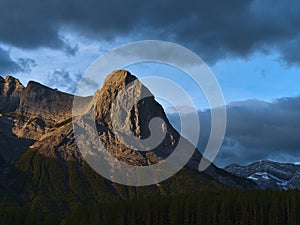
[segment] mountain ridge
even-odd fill
[[[123,192],[141,193],[138,195],[148,195],[152,193],[164,193],[169,194],[173,192],[185,193],[193,191],[197,192],[202,189],[233,187],[240,188],[257,188],[252,181],[232,175],[218,168],[212,164],[205,172],[199,172],[198,167],[201,157],[200,151],[196,150],[194,155],[185,167],[176,175],[158,186],[154,185],[144,189],[124,186],[113,183],[105,179],[92,170],[85,161],[77,147],[76,140],[74,136],[71,111],[73,96],[44,86],[32,81],[24,90],[25,94],[20,97],[20,104],[14,112],[3,112],[0,118],[3,122],[10,121],[10,126],[0,127],[0,140],[6,140],[14,144],[0,154],[1,159],[5,152],[15,150],[14,154],[2,165],[1,171],[11,171],[2,180],[3,187],[8,190],[16,190],[28,199],[54,199],[58,196],[68,202],[72,199],[83,201],[87,199],[100,201],[103,195],[125,198]],[[165,120],[167,133],[166,138],[157,148],[150,152],[142,153],[131,149],[123,145],[112,132],[112,124],[109,115],[116,113],[111,107],[118,92],[129,83],[136,81],[128,92],[132,94],[141,94],[149,91],[132,75],[127,71],[119,70],[112,73],[108,78],[101,89],[95,94],[94,98],[84,98],[85,108],[94,106],[86,103],[95,100],[94,108],[96,116],[95,121],[99,133],[99,137],[113,156],[120,160],[137,165],[147,165],[155,163],[167,156],[172,152],[180,135],[170,124],[162,107],[154,99],[153,95],[143,99],[134,105],[132,110],[125,115],[124,119],[125,123],[117,124],[121,129],[124,124],[129,125],[131,131],[137,138],[146,138],[149,134],[148,124],[151,116],[161,116]],[[21,152],[15,140],[25,140]],[[54,112],[61,111],[59,116],[53,117]],[[7,133],[11,134],[11,139],[5,138]],[[39,112],[39,108],[45,108],[44,111]],[[123,103],[116,108],[121,109]],[[86,114],[91,110],[87,108]],[[164,128],[159,126],[159,130]]]
[[[268,160],[260,160],[262,161],[255,162],[245,166],[243,166],[236,164],[232,164],[225,167],[224,170],[238,176],[250,179],[256,183],[260,188],[265,189],[283,190],[294,189],[300,189],[300,184],[299,180],[300,176],[300,165],[296,165],[291,163],[281,163]]]

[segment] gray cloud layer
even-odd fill
[[[220,166],[225,166],[232,163],[247,164],[251,162],[266,159],[287,162],[300,162],[300,97],[295,98],[282,98],[270,103],[257,100],[250,100],[242,102],[237,102],[229,104],[227,108],[228,117],[226,135],[222,148],[215,162]],[[203,150],[207,142],[210,126],[210,112],[199,112],[201,123],[201,136],[199,144],[199,149]],[[169,116],[177,128],[176,116]]]
[[[281,55],[281,59],[290,64],[299,64],[300,60],[299,52],[300,46],[300,2],[296,0],[285,1],[275,0],[252,1],[248,0],[235,1],[231,0],[227,1],[218,0],[204,1],[193,0],[189,1],[172,0],[162,1],[155,0],[151,1],[140,1],[136,0],[122,1],[116,0],[106,1],[90,0],[86,1],[72,0],[61,1],[57,0],[50,1],[30,0],[26,1],[16,0],[3,0],[1,3],[0,40],[5,43],[24,48],[35,48],[43,46],[65,50],[71,54],[75,54],[77,48],[72,46],[60,36],[59,30],[65,28],[72,29],[84,35],[100,40],[109,40],[121,37],[129,37],[133,40],[143,38],[172,40],[196,50],[206,61],[213,62],[221,58],[233,56],[244,57],[256,50],[267,51],[271,48],[277,49]]]
[[[281,161],[300,162],[300,97],[297,98],[285,98],[279,99],[273,103],[268,103],[260,101],[249,101],[233,104],[228,107],[228,124],[226,136],[223,149],[219,157],[219,161],[233,160],[239,163],[247,163],[263,159],[271,159]]]

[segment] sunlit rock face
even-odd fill
[[[16,110],[16,109],[19,105],[21,93],[23,92],[24,88],[24,87],[20,82],[19,80],[11,76],[7,76],[5,79],[0,76],[0,112],[11,112]]]

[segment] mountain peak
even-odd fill
[[[105,80],[102,88],[97,91],[94,97],[94,101],[96,109],[96,118],[99,118],[101,120],[105,120],[110,117],[110,113],[112,109],[113,104],[118,102],[126,108],[128,107],[128,104],[131,104],[131,100],[136,99],[144,99],[143,102],[147,101],[149,108],[143,107],[142,108],[137,106],[137,102],[134,101],[136,110],[140,112],[143,111],[142,115],[145,114],[152,115],[151,110],[155,109],[159,111],[158,115],[164,115],[162,107],[154,100],[154,97],[150,91],[138,80],[136,76],[132,75],[129,71],[123,70],[116,70],[107,76]],[[133,108],[133,105],[129,106]]]
[[[6,81],[12,80],[20,82],[19,80],[11,75],[7,75],[5,78]]]
[[[23,90],[25,88],[22,83],[18,79],[14,77],[9,75],[10,76],[6,76],[4,80],[5,84],[5,88],[7,92],[13,92],[17,90],[18,90],[19,93],[19,90]]]
[[[0,103],[0,111],[5,112],[9,112],[14,111],[17,107],[19,103],[20,94],[24,89],[24,87],[18,79],[11,76],[7,76],[5,79],[1,77],[0,80],[0,98],[1,96]]]
[[[5,77],[5,79],[1,77],[2,79],[0,80],[4,80],[6,83],[11,84],[18,86],[20,86],[24,88],[23,84],[19,81],[20,80],[10,75],[9,75]]]
[[[131,74],[129,71],[125,70],[116,70],[107,76],[107,77],[104,82],[104,85],[113,85],[120,84],[122,83],[126,85],[132,82],[137,79],[137,77]]]
[[[109,74],[104,81],[103,87],[97,91],[97,93],[101,92],[101,96],[104,92],[116,93],[117,94],[120,90],[124,89],[127,85],[134,82],[134,81],[138,81],[138,83],[140,83],[137,78],[136,76],[132,75],[129,71],[123,70],[116,70]]]
[[[179,139],[179,134],[171,126],[167,118],[161,105],[157,102],[155,100],[153,95],[148,88],[143,85],[136,77],[126,70],[117,70],[108,75],[108,76],[105,80],[102,88],[96,92],[93,101],[97,126],[100,131],[105,131],[104,137],[109,136],[108,133],[112,133],[116,128],[122,134],[130,136],[131,134],[135,135],[138,139],[148,138],[150,136],[149,123],[152,118],[160,118],[161,120],[156,133],[162,133],[165,128],[168,132],[164,141],[164,148],[161,146],[155,149],[165,156],[172,152],[175,145],[175,140]],[[108,145],[111,145],[111,149],[116,148],[110,144],[115,143],[120,140],[114,139],[108,141]],[[128,155],[128,159],[134,156]],[[119,143],[125,149],[126,147],[120,143]]]

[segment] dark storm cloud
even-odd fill
[[[218,159],[225,164],[232,160],[243,164],[263,159],[270,159],[282,161],[300,161],[300,97],[295,98],[285,98],[279,99],[272,103],[268,103],[256,100],[251,100],[244,102],[236,103],[228,106],[228,119],[226,136],[222,151]]]
[[[235,107],[229,107],[229,127],[228,137],[234,137],[240,141],[246,148],[267,148],[271,151],[280,151],[285,149],[294,153],[299,150],[300,142],[300,112],[299,114],[300,106],[300,98],[286,98],[277,100],[275,103],[256,103],[255,101],[248,106],[247,102]]]
[[[36,66],[35,61],[29,58],[20,58],[16,61],[13,60],[10,56],[9,52],[4,49],[0,48],[0,74],[5,75],[10,73],[25,72],[30,72],[32,67]]]
[[[282,98],[270,103],[257,100],[250,100],[242,102],[238,102],[232,103],[227,106],[227,126],[225,138],[220,152],[215,162],[220,166],[225,166],[232,163],[247,164],[251,162],[266,159],[287,162],[300,162],[300,97],[294,98]],[[199,113],[201,124],[201,131],[199,144],[198,146],[201,152],[205,148],[210,130],[210,111]],[[172,123],[178,128],[178,117],[175,115],[168,115]]]
[[[101,38],[106,38],[113,37],[120,32],[126,33],[131,30],[137,15],[143,3],[139,1],[118,1],[114,0],[106,2],[93,0],[86,1],[72,0],[61,1],[59,0],[47,1],[31,0],[27,1],[15,0],[3,0],[0,4],[1,10],[0,31],[0,40],[6,43],[25,48],[36,48],[41,46],[45,46],[53,48],[68,48],[68,44],[59,33],[59,29],[67,26],[75,29],[81,34],[92,35],[96,35],[95,37],[100,34]]]
[[[299,55],[300,49],[300,36],[299,34],[298,38],[282,44],[280,49],[281,55],[281,59],[289,65],[299,65],[300,63],[300,53]]]
[[[13,0],[5,0],[1,2],[0,41],[24,48],[33,48],[43,46],[68,50],[68,43],[61,38],[58,31],[65,28],[72,29],[83,35],[100,40],[109,40],[122,37],[128,37],[132,40],[143,39],[163,39],[178,42],[198,52],[206,61],[213,62],[219,59],[234,56],[245,57],[254,51],[261,51],[266,52],[271,48],[277,49],[281,54],[280,59],[290,64],[299,64],[299,53],[300,2],[296,0],[285,1],[273,0],[252,1],[248,0],[235,1],[231,0],[227,1],[218,0],[204,1],[195,0],[191,1],[170,0],[162,1],[155,0],[151,1],[140,1],[136,0],[124,1],[115,0],[105,1],[87,0],[89,1],[70,0],[60,1],[56,0],[48,1],[31,0],[27,1]]]

